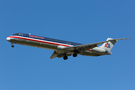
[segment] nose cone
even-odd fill
[[[10,41],[10,37],[7,37],[6,40],[9,41]]]

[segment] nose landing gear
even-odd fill
[[[12,42],[11,45],[12,43],[11,47],[13,48],[14,46]]]
[[[14,46],[15,45],[11,45],[12,49]]]

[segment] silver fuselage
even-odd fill
[[[12,35],[6,38],[7,40],[8,41],[12,43],[13,45],[13,43],[18,44],[30,46],[41,48],[53,50],[57,51],[58,50],[62,50],[64,48],[76,46],[83,45],[81,44],[72,42],[60,40],[54,39],[49,38],[45,37],[38,36],[26,34],[23,34],[19,35]],[[99,47],[94,47],[93,49],[89,49],[79,53],[77,54],[88,56],[98,56],[105,55],[109,55],[113,54],[111,52],[107,52],[107,51]],[[69,53],[72,54],[72,53],[73,52]]]

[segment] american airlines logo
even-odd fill
[[[106,44],[105,42],[105,47],[110,48],[110,44],[107,42]]]

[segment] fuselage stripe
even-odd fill
[[[41,40],[30,38],[18,36],[9,36],[9,38],[15,38],[27,40],[39,42],[50,44],[63,46],[69,47],[73,45],[69,45],[60,43],[53,42],[42,40]]]

